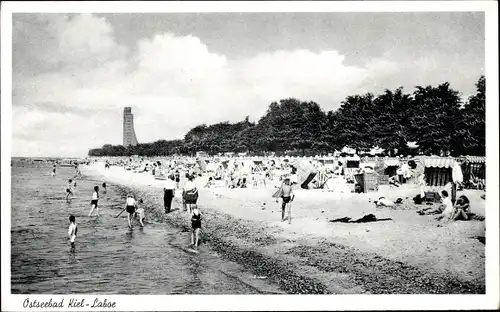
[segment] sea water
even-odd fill
[[[246,272],[238,265],[224,261],[206,247],[197,254],[186,252],[184,248],[190,244],[190,234],[163,223],[148,223],[142,229],[136,221],[132,230],[128,229],[126,212],[115,218],[124,207],[125,199],[117,187],[109,184],[106,192],[101,188],[102,182],[84,178],[78,178],[74,198],[70,201],[65,201],[67,180],[75,175],[75,168],[57,168],[57,176],[51,176],[52,166],[14,165],[12,169],[11,198],[11,290],[13,294],[63,294],[74,293],[97,294],[239,294],[280,293],[279,289],[268,281],[252,279],[252,273]],[[75,215],[78,228],[75,251],[71,253],[68,235],[69,215]],[[94,185],[100,186],[99,217],[88,217]]]

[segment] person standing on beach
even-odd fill
[[[192,231],[191,236],[191,247],[196,250],[199,244],[199,233],[201,229],[201,214],[197,206],[194,206],[194,207],[191,212]]]
[[[52,172],[52,176],[55,176],[56,174],[56,164],[54,164],[53,167]]]
[[[285,213],[286,205],[290,203],[294,198],[295,196],[292,189],[291,183],[289,178],[286,178],[283,183],[281,187],[282,208],[282,220],[280,221],[284,222],[285,218]]]
[[[196,206],[197,201],[198,197],[198,191],[195,185],[194,181],[194,177],[193,175],[189,175],[188,180],[185,184],[184,186],[183,193],[183,200],[186,205],[189,209],[190,214],[192,210],[192,205]]]
[[[170,213],[171,209],[172,201],[175,195],[176,184],[174,180],[174,176],[169,174],[168,178],[165,183],[164,188],[164,205],[165,213]]]
[[[178,169],[176,169],[175,172],[174,176],[175,176],[176,189],[179,189],[180,187],[180,173]]]
[[[94,190],[91,201],[91,210],[88,216],[91,217],[91,216],[95,209],[96,212],[96,215],[99,216],[98,202],[99,196],[99,188],[98,186],[94,186]]]
[[[72,187],[72,179],[69,179],[68,182],[66,189],[66,201],[71,200],[70,196],[73,196]]]
[[[132,222],[133,216],[136,210],[136,202],[133,194],[129,193],[126,200],[126,210],[128,214],[128,222],[129,228],[132,228]]]
[[[75,247],[75,241],[77,233],[77,230],[76,219],[74,215],[70,215],[69,219],[70,223],[68,231],[68,235],[70,240],[71,250],[72,251],[74,251]]]

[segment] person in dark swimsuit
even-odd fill
[[[191,248],[192,246],[195,250],[199,244],[199,234],[201,227],[201,214],[197,206],[196,206],[192,209],[191,218],[192,225],[191,242]]]
[[[91,217],[92,213],[93,215],[94,210],[96,211],[96,215],[99,216],[98,200],[99,198],[99,188],[98,186],[94,186],[94,190],[91,201],[91,210],[88,216]]]
[[[283,223],[285,219],[285,215],[286,205],[293,201],[294,196],[291,184],[289,178],[286,178],[281,188],[282,190],[282,221]]]

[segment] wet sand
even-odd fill
[[[474,237],[485,236],[484,222],[478,221],[443,223],[434,220],[435,216],[420,216],[415,211],[420,208],[410,204],[411,198],[419,192],[416,187],[405,185],[399,188],[380,187],[379,191],[363,194],[340,194],[324,192],[320,190],[296,190],[296,197],[292,209],[292,224],[280,222],[280,205],[271,198],[275,189],[236,189],[214,188],[200,190],[199,206],[204,216],[202,242],[228,260],[237,262],[258,276],[266,277],[279,285],[287,293],[381,294],[444,293],[485,293],[485,245]],[[116,167],[106,170],[102,164],[96,164],[81,169],[86,174],[134,190],[145,202],[147,215],[152,215],[160,222],[166,222],[186,230],[190,228],[189,217],[182,210],[179,199],[174,200],[174,211],[167,215],[163,214],[162,181],[154,179],[150,173],[135,173]],[[391,221],[354,224],[333,223],[328,220],[342,217],[359,218],[372,212],[378,218],[391,218]],[[385,196],[392,199],[403,198],[404,202],[398,209],[378,208],[371,202],[381,196]],[[484,201],[480,197],[483,193],[479,191],[466,191],[474,213],[484,215]],[[199,187],[203,186],[203,181],[197,181]]]

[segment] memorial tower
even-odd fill
[[[134,127],[133,119],[133,115],[131,112],[131,107],[125,107],[124,109],[123,124],[123,146],[127,147],[131,145],[137,145],[138,143],[135,132]]]

